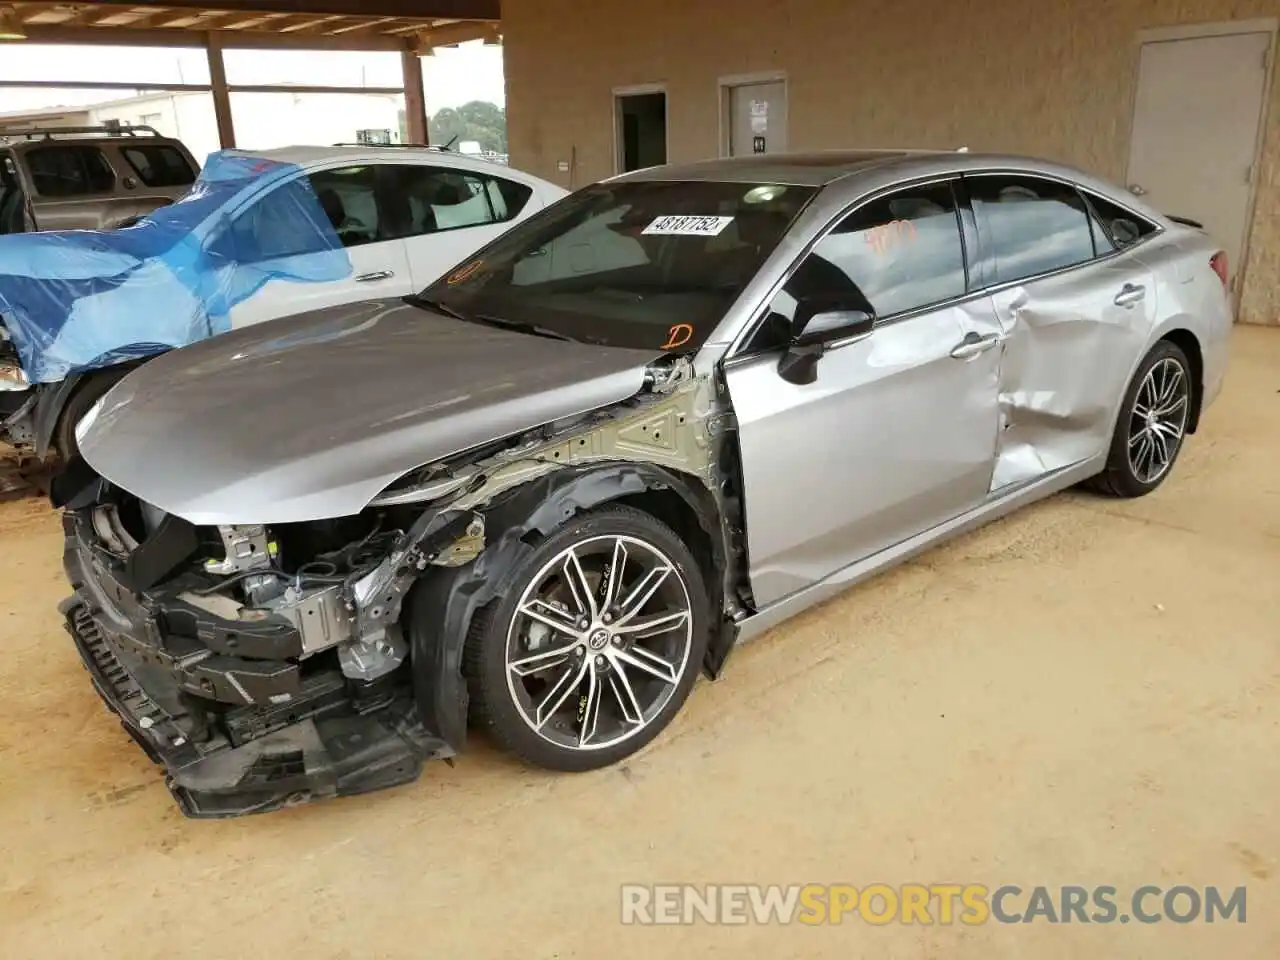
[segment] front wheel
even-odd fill
[[[1157,488],[1169,475],[1181,449],[1190,415],[1192,398],[1190,366],[1184,352],[1170,341],[1160,341],[1152,349],[1139,367],[1127,391],[1115,429],[1105,470],[1090,482],[1095,489],[1114,496],[1132,498],[1143,496]]]
[[[62,461],[66,462],[79,453],[74,428],[100,398],[108,392],[128,371],[117,369],[98,372],[88,375],[71,395],[59,417],[52,441],[53,450]]]
[[[578,517],[541,544],[524,564],[511,591],[472,625],[466,660],[476,719],[499,743],[531,763],[552,769],[579,771],[604,767],[636,752],[660,733],[682,706],[695,681],[708,641],[709,611],[703,576],[688,547],[666,526],[642,511],[617,505]]]

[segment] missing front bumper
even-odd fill
[[[62,606],[67,628],[100,696],[140,747],[166,771],[166,784],[186,815],[197,818],[222,818],[269,811],[329,797],[355,795],[416,780],[425,761],[453,755],[443,740],[428,735],[417,718],[413,697],[406,693],[375,712],[363,715],[342,709],[319,711],[237,746],[223,733],[203,729],[201,741],[192,736],[200,721],[172,705],[182,702],[175,683],[167,687],[163,673],[151,670],[98,626],[86,603],[74,597]]]

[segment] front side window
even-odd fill
[[[344,246],[353,247],[385,239],[382,229],[377,187],[377,168],[371,164],[318,171],[307,178],[323,212]]]
[[[814,193],[814,188],[774,184],[686,181],[641,181],[596,184],[560,201],[511,230],[457,270],[423,292],[423,300],[435,301],[466,318],[498,320],[589,343],[652,350],[692,351],[701,346]]]
[[[100,149],[90,146],[60,145],[34,148],[27,152],[26,158],[35,192],[44,197],[70,197],[108,192],[115,187],[115,173]]]
[[[189,185],[195,181],[196,171],[181,151],[172,146],[161,144],[122,147],[121,153],[143,185],[154,188],[163,188]]]
[[[359,217],[371,218],[369,212],[360,201],[366,194],[359,189],[361,174],[353,174],[350,182],[334,185],[334,178],[318,174],[294,178],[273,188],[253,201],[231,221],[230,225],[213,237],[207,248],[213,254],[231,261],[247,264],[324,252],[353,245],[376,230],[376,214],[371,225]],[[346,168],[359,171],[371,168]]]
[[[1094,235],[1090,215],[1080,195],[1072,185],[1025,175],[982,175],[966,178],[979,228],[986,231],[986,253],[992,261],[988,275],[998,283],[1012,282],[1087,262],[1095,257]]]
[[[527,186],[500,179],[453,169],[410,165],[396,165],[388,168],[393,182],[391,192],[408,207],[404,212],[407,222],[401,233],[406,236],[418,236],[456,229],[504,222],[514,217],[527,202],[532,192]]]
[[[836,228],[820,240],[792,274],[772,308],[790,319],[797,299],[859,292],[870,304],[878,318],[885,318],[965,295],[966,287],[964,251],[954,197],[949,183],[909,188],[872,200],[849,215]]]

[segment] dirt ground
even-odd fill
[[[736,651],[719,683],[701,682],[670,732],[623,768],[563,777],[526,769],[475,743],[454,767],[431,765],[416,785],[234,822],[183,820],[154,769],[102,707],[61,628],[54,604],[65,595],[57,518],[37,500],[0,506],[0,957],[217,956],[614,958],[682,955],[939,958],[1280,956],[1277,862],[1280,857],[1280,590],[1280,330],[1239,329],[1228,388],[1160,492],[1125,504],[1073,492],[1049,500],[890,573]],[[699,883],[945,883],[1116,886],[1123,897],[1141,885],[1248,886],[1248,923],[874,926],[853,918],[838,926],[621,926],[620,883]]]

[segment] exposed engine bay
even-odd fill
[[[732,624],[751,602],[741,586],[735,471],[720,441],[731,420],[717,411],[714,381],[694,375],[689,361],[677,360],[652,367],[645,392],[620,405],[560,422],[410,472],[355,516],[298,523],[197,526],[145,504],[79,465],[60,477],[53,496],[65,504],[66,567],[77,592],[65,607],[71,631],[101,693],[144,747],[169,770],[170,787],[189,816],[224,816],[270,809],[323,796],[354,793],[415,779],[424,760],[452,756],[465,735],[467,693],[458,667],[469,624],[479,609],[504,590],[503,579],[538,539],[577,511],[608,500],[660,490],[687,503],[708,546],[708,566],[724,576],[715,588],[725,615],[724,638],[712,642],[707,668],[714,673],[731,644]]]

